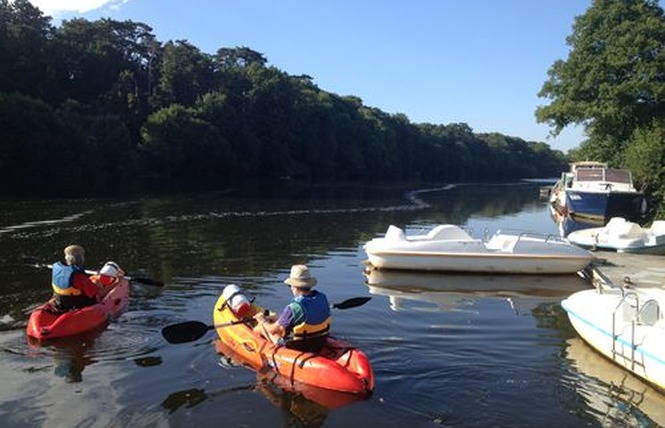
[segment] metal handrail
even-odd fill
[[[621,287],[622,297],[619,302],[616,306],[612,314],[612,356],[613,360],[616,359],[616,340],[618,336],[616,331],[617,327],[616,318],[618,310],[624,307],[629,296],[635,296],[636,314],[639,308],[639,296],[636,292],[632,291],[627,291]],[[631,321],[631,364],[635,363],[634,362],[634,337],[635,319],[634,315]]]
[[[660,314],[661,312],[659,302],[654,299],[649,299],[645,301],[640,305],[640,296],[634,291],[628,291],[621,287],[622,297],[612,313],[612,358],[616,360],[616,340],[618,336],[616,324],[616,318],[617,312],[627,304],[631,304],[626,300],[631,296],[635,298],[635,311],[630,320],[631,331],[630,336],[630,343],[631,351],[630,356],[631,370],[634,370],[636,362],[635,357],[635,352],[637,348],[635,334],[636,326],[641,323],[639,321],[642,316],[645,309],[649,307],[649,304],[655,304],[656,312],[656,320],[660,319]]]

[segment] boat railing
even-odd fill
[[[622,296],[612,315],[612,355],[614,360],[620,352],[616,349],[617,339],[622,332],[617,332],[617,318],[619,310],[622,310],[622,326],[626,321],[630,322],[630,356],[631,370],[635,370],[635,365],[641,365],[641,363],[635,359],[635,352],[637,348],[635,330],[638,325],[651,326],[656,324],[660,318],[661,312],[659,302],[654,299],[649,299],[645,301],[640,306],[640,296],[634,291],[621,288]],[[625,353],[620,356],[626,358]]]
[[[546,233],[526,231],[515,231],[509,229],[505,230],[499,230],[493,235],[496,236],[502,234],[515,236],[516,238],[513,243],[517,244],[521,240],[527,239],[529,238],[534,239],[541,240],[546,243],[552,242],[561,243],[567,243],[567,241],[559,236],[560,235]],[[484,236],[485,243],[487,242],[492,238],[488,239],[487,236],[487,230]]]
[[[622,310],[621,319],[621,325],[623,326],[626,319],[630,320],[631,328],[631,349],[630,356],[631,366],[634,366],[634,352],[635,348],[634,344],[635,332],[635,320],[639,305],[639,296],[636,292],[626,290],[621,287],[622,297],[612,313],[612,358],[615,359],[620,352],[616,349],[617,339],[624,331],[617,332],[617,319],[619,310]],[[630,297],[635,298],[634,303],[628,300]],[[626,358],[625,354],[621,354],[622,357]]]

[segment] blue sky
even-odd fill
[[[574,18],[584,13],[592,0],[281,0],[69,0],[32,0],[33,4],[53,18],[56,26],[64,19],[81,17],[91,20],[106,17],[117,20],[131,20],[149,24],[160,41],[185,39],[205,52],[214,53],[221,47],[246,46],[264,55],[270,64],[289,74],[309,74],[321,89],[337,94],[358,96],[367,105],[389,113],[403,113],[414,123],[428,122],[437,124],[466,123],[476,132],[497,132],[531,141],[542,141],[562,151],[577,147],[584,137],[579,127],[568,127],[556,138],[549,137],[550,128],[545,124],[536,124],[535,107],[549,103],[536,95],[547,78],[547,71],[556,60],[568,58],[566,37],[571,34]]]

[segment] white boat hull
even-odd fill
[[[505,274],[560,274],[575,273],[588,265],[591,259],[576,257],[563,257],[528,255],[506,255],[465,253],[460,254],[450,253],[434,253],[428,254],[403,252],[397,253],[379,252],[368,255],[368,260],[375,267],[381,269],[392,269],[461,272]]]
[[[567,313],[572,325],[580,336],[592,347],[609,359],[638,376],[660,388],[665,389],[665,325],[662,312],[665,302],[665,291],[659,288],[623,289],[617,287],[602,291],[593,289],[577,292],[562,301],[562,307]]]
[[[604,250],[630,253],[651,254],[665,254],[665,221],[655,221],[651,227],[647,229],[640,227],[637,223],[629,222],[620,217],[615,217],[610,220],[606,226],[602,227],[580,230],[570,233],[566,238],[573,244],[586,248],[591,248],[595,250]]]
[[[450,227],[437,237],[435,228],[427,235],[405,237],[401,229],[391,226],[383,238],[376,238],[365,244],[365,250],[370,264],[377,269],[388,269],[505,274],[563,274],[574,273],[584,268],[594,259],[594,254],[554,237],[539,237],[505,234],[497,234],[488,242],[472,238],[456,226],[442,225],[441,227]]]

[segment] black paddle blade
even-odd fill
[[[359,297],[351,298],[339,303],[332,305],[332,308],[339,309],[347,309],[357,307],[363,305],[369,301],[372,297],[367,296],[365,297]]]
[[[205,324],[205,323],[197,321],[189,321],[167,326],[162,329],[162,335],[169,343],[176,344],[191,342],[200,338],[209,330],[213,329],[214,326]]]
[[[162,287],[164,286],[164,283],[150,278],[145,277],[141,277],[131,276],[132,277],[127,277],[131,282],[135,282],[147,285]]]

